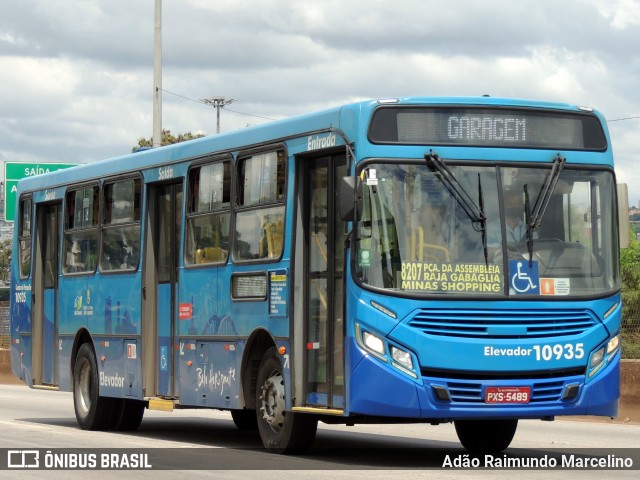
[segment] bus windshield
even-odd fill
[[[570,167],[552,170],[552,165],[518,167],[465,165],[445,161],[447,172],[429,167],[425,162],[390,163],[369,161],[360,172],[363,188],[363,211],[361,219],[355,226],[355,269],[357,278],[365,286],[414,295],[481,295],[576,296],[599,295],[620,288],[614,178],[611,171]],[[457,185],[454,189],[444,173],[449,174]],[[470,205],[477,215],[469,214]]]

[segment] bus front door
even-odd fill
[[[344,405],[344,349],[343,300],[344,223],[339,219],[335,188],[338,179],[346,174],[346,161],[344,153],[340,152],[319,157],[303,162],[308,170],[303,174],[304,196],[303,200],[304,244],[304,275],[305,315],[306,383],[305,396],[307,405],[342,409]]]
[[[143,372],[145,395],[177,398],[179,393],[175,375],[176,337],[177,301],[179,274],[180,235],[182,219],[182,182],[150,185],[148,199],[147,238],[145,246],[143,300]]]
[[[58,380],[57,357],[58,327],[57,310],[58,268],[59,242],[61,226],[61,203],[38,205],[36,213],[36,226],[35,261],[33,274],[32,315],[32,376],[34,385],[57,385]]]

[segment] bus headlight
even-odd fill
[[[594,368],[602,362],[604,358],[604,351],[605,351],[604,347],[597,351],[593,353],[593,354],[590,361],[590,368]]]
[[[619,335],[615,335],[614,337],[610,339],[607,345],[606,350],[607,354],[611,354],[618,350],[620,344],[619,339]]]
[[[405,368],[409,370],[413,370],[413,364],[412,359],[410,353],[394,346],[390,346],[390,351],[393,362],[394,362]]]
[[[592,354],[589,364],[589,377],[594,375],[601,369],[604,364],[605,347],[603,347],[598,350]]]
[[[593,352],[590,358],[588,376],[592,377],[611,361],[618,352],[620,348],[620,334],[618,333],[609,339],[606,345]]]
[[[356,322],[356,337],[358,345],[371,354],[380,360],[392,366],[396,369],[417,380],[419,379],[418,373],[414,366],[414,356],[408,351],[375,334],[368,331]]]
[[[364,331],[362,337],[364,346],[368,349],[375,353],[379,355],[385,355],[384,341],[377,336],[371,333]]]

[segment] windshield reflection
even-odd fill
[[[425,164],[369,163],[361,172],[364,194],[364,209],[362,219],[356,226],[356,275],[367,286],[414,294],[507,295],[579,295],[598,294],[618,287],[617,244],[612,174],[604,171],[583,171],[567,168],[558,173],[554,187],[544,199],[549,208],[527,238],[527,195],[532,205],[538,204],[550,176],[550,164],[535,168],[518,168],[447,165],[447,169],[460,187],[449,188],[441,176],[449,174],[439,169],[430,169]],[[459,188],[469,199],[478,199],[477,206],[487,221],[480,222],[470,216],[460,198]]]

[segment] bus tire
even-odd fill
[[[117,399],[99,396],[99,386],[98,371],[95,353],[91,344],[85,343],[80,346],[74,365],[73,374],[73,391],[75,415],[79,425],[84,430],[109,430],[114,426],[117,403]]]
[[[463,447],[471,452],[478,453],[498,453],[508,448],[515,434],[517,428],[518,420],[456,420],[454,423],[459,440]]]
[[[113,429],[120,431],[136,431],[141,424],[146,406],[146,402],[132,399],[121,399],[118,406],[115,424]]]
[[[285,387],[280,358],[277,354],[276,347],[268,349],[262,359],[257,378],[256,399],[256,413],[259,433],[264,447],[275,453],[303,453],[309,449],[315,437],[317,426],[317,418],[311,415],[285,411]]]
[[[235,409],[231,411],[231,416],[234,423],[239,430],[248,431],[254,431],[258,429],[258,426],[256,412],[255,410],[243,409]]]

